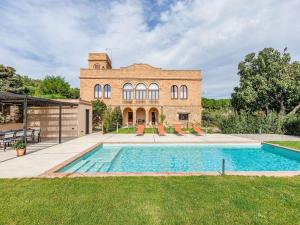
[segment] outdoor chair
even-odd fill
[[[205,132],[201,130],[201,128],[200,127],[195,125],[193,128],[197,135],[200,136],[205,136]]]
[[[26,137],[28,141],[29,140],[33,142],[34,140],[34,129],[28,129],[26,133]]]
[[[37,142],[40,142],[41,140],[40,133],[41,133],[40,129],[34,129],[33,132],[33,140],[34,142],[36,138]]]
[[[186,132],[185,132],[181,129],[181,125],[179,124],[175,124],[177,125],[174,125],[175,132],[179,135],[182,136],[186,134]]]
[[[4,151],[6,151],[6,147],[10,145],[15,139],[15,133],[13,132],[8,132],[4,133],[4,135],[1,135],[0,138],[0,142],[3,146]]]
[[[15,135],[14,139],[17,140],[21,141],[24,140],[24,130],[17,130],[16,132],[15,130]]]
[[[158,124],[158,129],[157,127],[158,131],[158,135],[161,136],[165,136],[166,134],[163,124]]]
[[[144,125],[138,125],[136,133],[137,136],[142,136],[144,133]]]

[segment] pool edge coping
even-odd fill
[[[160,177],[177,176],[222,176],[221,172],[113,172],[107,173],[109,172],[79,173],[57,173],[58,170],[75,161],[84,155],[90,152],[95,148],[101,145],[106,144],[113,144],[108,142],[98,142],[92,146],[59,164],[44,172],[37,177],[42,178],[58,178],[69,177],[73,178],[78,177],[119,177],[146,176]],[[296,176],[300,175],[300,171],[227,171],[224,175],[245,176],[263,176],[286,177]],[[284,149],[300,153],[300,150],[299,150],[265,142],[261,142],[260,144],[267,144],[276,147],[284,148]],[[113,143],[116,144],[152,144],[147,142],[135,143],[119,142],[121,143]],[[226,144],[230,145],[230,143],[205,143],[208,144]],[[193,144],[206,144],[204,143],[190,143]],[[232,143],[233,145],[236,144],[243,144],[241,143]],[[156,143],[159,144],[169,144],[167,143]],[[189,143],[180,143],[183,144],[191,144]],[[242,143],[245,144],[250,144],[248,143]],[[249,145],[254,144],[253,142]]]

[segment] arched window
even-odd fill
[[[101,98],[102,96],[102,90],[101,85],[97,84],[96,84],[94,88],[94,98]]]
[[[177,99],[178,97],[178,87],[176,85],[172,85],[171,88],[171,99]]]
[[[158,100],[159,98],[159,86],[157,84],[153,83],[149,85],[148,92],[148,98],[151,100]]]
[[[180,88],[180,98],[183,99],[187,99],[187,86],[186,85],[182,85]]]
[[[105,84],[107,85],[104,85],[104,98],[111,98],[111,86],[109,84]]]
[[[140,83],[136,85],[136,99],[138,100],[142,100],[146,99],[146,86],[144,84]]]
[[[100,70],[100,65],[101,64],[97,63],[93,65],[93,68],[97,70]]]
[[[123,85],[123,99],[126,100],[131,100],[133,97],[133,93],[132,95],[133,91],[133,87],[131,83],[127,83]]]

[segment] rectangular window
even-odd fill
[[[190,120],[189,119],[189,114],[187,113],[180,113],[179,116],[179,120],[186,121]]]

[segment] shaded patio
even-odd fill
[[[0,92],[0,106],[7,105],[11,105],[22,106],[23,111],[22,114],[23,122],[22,120],[23,126],[22,128],[23,132],[23,142],[25,143],[27,152],[30,153],[36,151],[40,149],[46,148],[58,143],[62,143],[62,107],[69,107],[78,106],[78,104],[69,102],[65,102],[48,99],[32,97],[30,96],[5,92]],[[28,121],[28,107],[58,107],[59,114],[58,119],[58,139],[46,139],[42,142],[34,143],[27,143]],[[9,128],[9,122],[8,125],[9,130],[1,131],[2,138],[6,133],[14,131],[13,127]],[[0,161],[3,161],[1,156]],[[3,158],[7,158],[9,154],[8,155]]]

